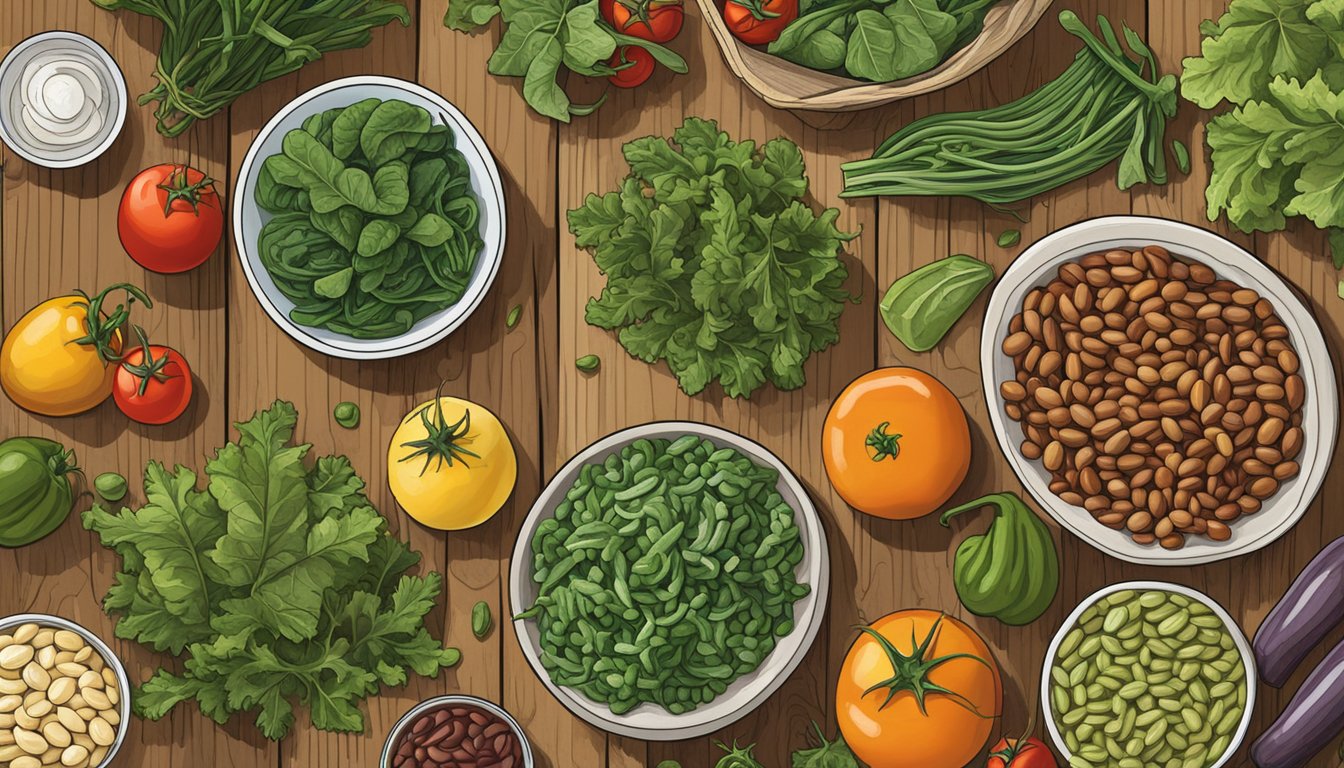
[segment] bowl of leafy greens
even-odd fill
[[[333,81],[303,94],[277,113],[257,135],[242,165],[234,197],[234,235],[241,264],[255,296],[270,318],[297,342],[328,355],[351,359],[383,359],[411,353],[431,346],[457,329],[483,300],[498,270],[505,243],[505,207],[498,168],[481,135],[458,109],[437,94],[415,84],[388,77],[362,76]]]

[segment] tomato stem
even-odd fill
[[[781,14],[766,10],[764,6],[766,0],[733,0],[733,2],[747,9],[755,19],[762,21],[774,18],[779,18]]]
[[[656,6],[681,6],[681,0],[616,0],[616,3],[624,7],[630,12],[631,18],[623,27],[627,29],[633,25],[635,21],[642,22],[651,27],[651,7]]]
[[[865,447],[873,449],[870,457],[872,461],[879,462],[888,458],[895,460],[900,452],[899,440],[904,436],[900,433],[890,434],[886,431],[891,423],[884,421],[878,425],[870,432],[865,441]]]
[[[936,637],[944,617],[940,615],[922,642],[917,639],[912,628],[911,639],[913,651],[909,654],[904,654],[892,644],[890,640],[870,627],[860,627],[861,631],[873,638],[883,650],[893,668],[893,676],[872,686],[863,692],[863,696],[886,688],[887,695],[878,709],[884,709],[899,692],[908,692],[914,695],[921,713],[927,716],[926,697],[931,694],[947,695],[978,716],[985,717],[965,696],[932,682],[929,677],[932,671],[950,661],[961,658],[972,659],[989,667],[988,661],[969,653],[951,654],[934,658],[926,658],[929,648]]]
[[[113,338],[129,320],[131,306],[138,300],[148,308],[152,307],[153,303],[141,289],[128,283],[119,283],[107,287],[91,298],[82,291],[76,291],[76,295],[82,298],[87,305],[85,322],[86,335],[70,342],[93,347],[104,365],[120,358],[120,350],[113,350],[112,343]],[[102,305],[110,292],[120,290],[126,293],[128,298],[125,304],[119,304],[104,318],[102,311]]]
[[[174,376],[164,371],[170,360],[170,355],[166,353],[159,358],[155,358],[145,332],[140,326],[133,326],[141,345],[142,359],[138,364],[132,365],[122,361],[122,368],[140,380],[137,390],[137,396],[144,396],[151,379],[163,382]]]
[[[425,456],[425,463],[420,473],[422,477],[437,458],[436,472],[446,463],[450,468],[456,461],[466,468],[470,468],[464,457],[481,458],[478,454],[460,444],[470,433],[470,409],[465,409],[462,417],[452,424],[448,424],[442,412],[442,384],[432,403],[426,405],[417,413],[426,431],[425,439],[402,443],[401,447],[414,448],[413,452],[401,458],[400,462],[410,461],[421,456]],[[430,415],[431,408],[434,413],[432,419]]]
[[[157,185],[158,189],[168,192],[164,210],[165,219],[173,213],[172,207],[175,201],[183,200],[190,204],[195,215],[199,216],[199,205],[201,201],[201,193],[207,188],[212,188],[214,181],[211,177],[205,175],[196,183],[190,183],[188,175],[188,167],[179,164],[164,184]]]

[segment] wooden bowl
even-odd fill
[[[911,78],[885,83],[860,81],[810,69],[742,43],[733,36],[723,21],[719,0],[697,0],[701,13],[729,67],[748,87],[769,104],[777,108],[823,111],[855,111],[938,90],[963,80],[987,65],[1030,31],[1050,7],[1052,0],[1008,0],[989,9],[980,35],[936,68]]]

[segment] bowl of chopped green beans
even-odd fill
[[[498,167],[480,134],[462,112],[441,96],[417,84],[387,77],[360,76],[330,82],[306,92],[278,112],[257,135],[242,164],[232,203],[234,236],[243,271],[257,300],[272,321],[299,343],[330,356],[364,360],[396,357],[427,348],[456,330],[479,307],[498,271],[505,243],[505,207]]]
[[[1231,616],[1213,599],[1196,590],[1173,583],[1139,581],[1107,586],[1085,599],[1067,618],[1048,648],[1041,681],[1041,695],[1048,733],[1071,768],[1136,768],[1153,765],[1178,765],[1184,768],[1218,768],[1228,763],[1245,739],[1255,705],[1255,659],[1249,644]]]
[[[824,530],[808,494],[788,467],[761,445],[729,431],[694,422],[658,422],[633,427],[600,439],[570,460],[543,490],[520,530],[510,566],[510,598],[516,633],[525,656],[546,687],[575,715],[606,732],[647,740],[678,740],[710,735],[746,715],[778,689],[799,665],[819,631],[829,590],[829,559]]]

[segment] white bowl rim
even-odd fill
[[[399,357],[429,348],[455,332],[485,300],[499,272],[507,242],[507,210],[497,161],[477,128],[457,107],[441,95],[417,83],[382,75],[358,75],[334,80],[315,87],[294,98],[276,113],[254,137],[236,176],[231,215],[235,251],[253,294],[272,322],[298,343],[327,355],[350,360],[373,360]],[[468,291],[459,302],[444,308],[439,328],[418,341],[405,344],[398,343],[405,335],[379,340],[381,345],[373,349],[353,349],[339,346],[312,335],[276,307],[253,270],[248,255],[255,245],[246,242],[242,211],[256,202],[247,195],[247,179],[260,170],[262,145],[285,119],[317,97],[333,91],[360,86],[372,86],[405,92],[433,103],[449,117],[459,145],[466,142],[481,156],[490,189],[480,190],[482,206],[493,205],[498,215],[500,230],[498,246],[492,249],[486,244],[479,257],[486,262],[484,275],[468,284]],[[472,285],[477,282],[480,288],[473,292]]]
[[[618,430],[594,441],[571,458],[551,478],[523,521],[511,556],[509,596],[512,617],[523,611],[522,586],[531,583],[531,537],[552,497],[562,496],[576,471],[599,455],[609,454],[638,439],[675,433],[692,434],[739,450],[757,462],[764,463],[779,472],[778,486],[784,486],[800,501],[794,510],[798,525],[814,543],[811,591],[803,600],[808,601],[811,609],[805,616],[795,611],[794,631],[780,641],[762,664],[783,650],[786,639],[799,638],[790,658],[774,679],[761,678],[761,667],[740,679],[752,682],[735,695],[745,698],[730,714],[708,718],[703,707],[677,716],[661,711],[661,715],[678,723],[666,728],[639,728],[625,724],[625,715],[613,715],[607,706],[592,701],[580,693],[554,683],[529,642],[535,623],[514,618],[513,624],[519,645],[537,677],[560,703],[574,715],[600,729],[614,734],[652,741],[674,741],[701,737],[716,732],[747,716],[776,692],[801,664],[819,633],[829,599],[830,557],[825,530],[812,499],[790,468],[766,447],[752,439],[720,427],[692,421],[665,420],[648,422]],[[734,701],[721,697],[713,703]],[[759,680],[765,680],[764,685],[753,685]]]
[[[1306,514],[1320,490],[1331,463],[1339,427],[1339,411],[1332,358],[1319,324],[1292,284],[1239,245],[1211,231],[1185,223],[1156,217],[1125,215],[1087,219],[1051,233],[1024,250],[1001,275],[987,303],[982,325],[980,362],[983,391],[997,443],[1017,478],[1040,506],[1062,527],[1102,553],[1130,563],[1165,566],[1201,565],[1259,551],[1284,535]],[[1017,307],[1008,307],[1009,295],[1026,286],[1040,285],[1029,277],[1044,267],[1074,258],[1082,253],[1127,243],[1170,245],[1173,255],[1208,263],[1222,277],[1220,266],[1238,269],[1256,281],[1256,288],[1274,302],[1297,350],[1307,388],[1307,401],[1321,417],[1298,461],[1303,465],[1291,500],[1282,488],[1259,513],[1238,523],[1279,515],[1271,529],[1255,537],[1234,535],[1228,542],[1198,542],[1202,552],[1188,545],[1177,551],[1136,544],[1126,535],[1117,545],[1113,530],[1096,523],[1083,509],[1065,503],[1048,490],[1036,463],[1025,459],[1007,431],[1016,424],[1006,418],[995,372],[1000,350],[999,334]],[[1227,264],[1204,262],[1203,255]],[[1283,502],[1293,501],[1291,510]]]
[[[388,768],[396,740],[415,718],[428,710],[445,706],[458,705],[473,706],[491,713],[510,726],[519,742],[523,755],[523,765],[518,768],[533,768],[535,761],[531,744],[523,728],[513,716],[500,705],[486,699],[467,694],[444,694],[430,697],[420,702],[407,711],[397,720],[389,731],[379,759],[379,768]]]
[[[30,623],[72,631],[79,635],[99,652],[105,663],[112,668],[121,689],[121,696],[117,706],[120,722],[116,727],[117,735],[115,740],[102,761],[95,768],[102,768],[111,764],[124,742],[131,720],[131,686],[123,662],[103,640],[90,630],[74,621],[53,615],[36,613],[25,613],[0,617],[0,631]]]
[[[114,87],[118,90],[118,109],[111,115],[113,126],[103,141],[82,155],[64,160],[52,160],[33,153],[24,143],[15,139],[5,128],[4,122],[0,120],[0,139],[15,153],[26,160],[42,167],[60,170],[78,167],[90,163],[105,153],[121,135],[128,112],[129,93],[123,72],[114,57],[99,43],[91,37],[68,30],[52,30],[31,35],[14,46],[0,62],[0,78],[2,78],[17,56],[33,46],[52,40],[67,40],[86,47],[105,67]]]
[[[1052,662],[1063,639],[1086,609],[1103,597],[1116,592],[1128,590],[1141,591],[1164,591],[1182,595],[1206,605],[1220,618],[1238,650],[1244,667],[1247,699],[1242,716],[1234,735],[1220,759],[1205,768],[1220,768],[1234,756],[1245,740],[1255,708],[1258,679],[1254,653],[1243,631],[1229,613],[1213,598],[1197,589],[1176,583],[1148,580],[1137,580],[1102,587],[1088,596],[1070,613],[1052,639],[1042,664],[1040,694],[1041,705],[1047,730],[1056,748],[1063,756],[1066,764],[1071,756],[1054,720],[1050,690]]]

